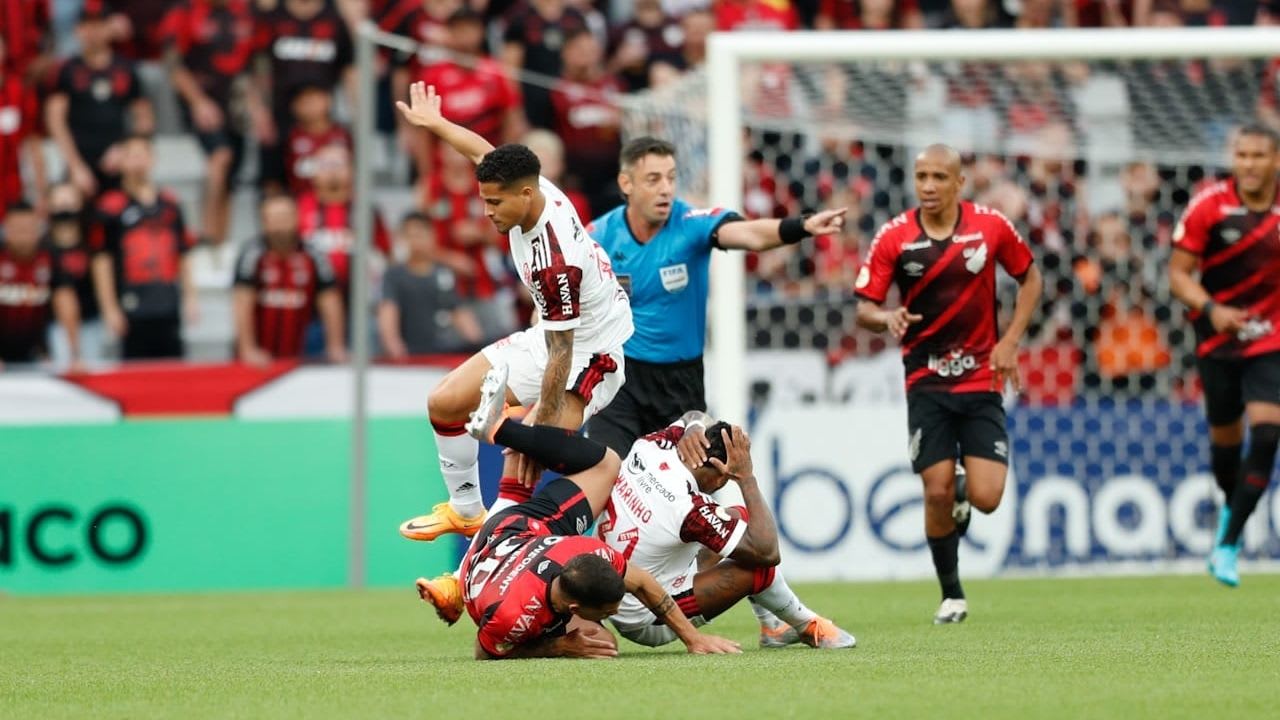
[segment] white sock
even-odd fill
[[[442,475],[450,496],[450,504],[456,512],[464,517],[475,517],[484,513],[484,509],[479,482],[478,457],[478,440],[466,434],[446,436],[436,432],[434,436],[438,453]]]
[[[795,628],[802,629],[811,621],[817,617],[816,613],[808,609],[800,600],[786,582],[781,572],[776,570],[773,581],[769,587],[750,598],[754,603],[758,603]]]
[[[749,604],[758,621],[763,625],[770,624],[775,620],[781,620],[768,609],[759,604],[754,598],[749,598]]]

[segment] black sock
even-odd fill
[[[959,532],[954,530],[945,536],[927,538],[937,576],[941,587],[943,599],[961,599],[965,597],[960,582],[958,570],[958,560]]]
[[[1280,425],[1272,424],[1254,425],[1250,430],[1250,447],[1246,461],[1246,470],[1243,479],[1237,484],[1230,497],[1231,516],[1223,540],[1223,545],[1234,545],[1238,543],[1243,528],[1269,483],[1280,438]]]
[[[509,419],[502,422],[495,434],[496,443],[523,453],[551,471],[566,475],[573,474],[587,469],[599,463],[605,456],[607,449],[604,445],[576,434],[572,431],[549,425],[528,426]]]
[[[1240,478],[1240,470],[1242,462],[1242,445],[1217,445],[1211,443],[1210,448],[1212,473],[1218,486],[1223,492],[1227,502],[1229,503],[1232,493]]]

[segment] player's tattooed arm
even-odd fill
[[[566,330],[548,330],[544,332],[547,349],[547,358],[535,420],[535,424],[547,424],[568,427],[572,420],[568,420],[563,417],[566,406],[567,387],[572,365],[574,338],[574,329]],[[577,429],[578,424],[574,423],[570,429]]]
[[[737,643],[718,637],[701,633],[692,623],[671,596],[662,588],[651,574],[629,562],[623,579],[626,590],[639,600],[670,628],[685,645],[691,654],[707,654],[740,653],[741,649]]]

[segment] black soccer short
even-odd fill
[[[554,535],[583,535],[591,525],[594,518],[586,495],[577,484],[565,477],[559,477],[542,485],[529,500],[498,512],[486,521],[472,546],[483,547],[490,535],[496,533],[500,536],[524,534],[529,531],[530,519],[544,522]]]
[[[956,393],[917,391],[908,393],[909,450],[913,471],[918,473],[939,462],[955,459],[959,456],[972,456],[1008,464],[1008,437],[1005,414],[1000,394],[992,392]]]
[[[1244,405],[1249,402],[1261,402],[1280,404],[1280,351],[1247,358],[1222,359],[1210,357],[1199,358],[1198,363],[1204,393],[1207,419],[1211,426],[1229,425],[1239,419],[1244,411]]]
[[[586,423],[586,433],[588,437],[609,447],[622,457],[626,456],[635,440],[642,436],[666,427],[690,410],[706,410],[703,359],[699,357],[688,361],[665,364],[650,363],[626,358],[627,379],[610,404]]]

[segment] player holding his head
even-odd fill
[[[499,231],[508,235],[513,260],[522,282],[529,288],[541,317],[537,325],[493,343],[448,374],[428,397],[428,413],[434,429],[441,469],[450,495],[449,502],[436,505],[431,513],[403,523],[400,533],[414,540],[431,540],[450,531],[473,536],[485,521],[477,465],[478,443],[463,430],[468,415],[480,400],[482,379],[490,368],[501,365],[510,369],[507,401],[536,408],[532,422],[575,430],[612,400],[624,380],[622,345],[633,332],[630,305],[611,268],[609,258],[587,234],[567,197],[542,176],[538,159],[528,147],[511,144],[495,148],[477,134],[445,119],[435,89],[416,82],[410,89],[410,103],[397,103],[408,123],[425,128],[475,163],[480,195],[490,220]],[[541,470],[518,453],[508,457],[502,487],[531,486]]]
[[[1169,265],[1171,291],[1189,309],[1197,337],[1197,353],[1208,419],[1212,472],[1225,497],[1208,569],[1218,581],[1233,587],[1239,584],[1237,561],[1243,527],[1269,483],[1280,438],[1280,301],[1280,197],[1277,193],[1277,172],[1280,168],[1280,135],[1263,125],[1250,125],[1239,129],[1232,146],[1232,177],[1207,188],[1192,199],[1174,233],[1174,249]],[[1248,418],[1250,445],[1241,473],[1244,418]]]
[[[621,464],[617,454],[600,444],[553,425],[528,426],[504,417],[507,367],[497,365],[484,376],[479,405],[466,426],[469,434],[519,451],[564,476],[543,485],[529,500],[492,513],[465,554],[460,573],[462,585],[419,579],[416,584],[422,599],[434,605],[442,619],[454,623],[464,607],[478,627],[475,656],[479,659],[515,657],[616,657],[616,639],[599,623],[616,613],[627,592],[663,622],[695,654],[741,652],[736,642],[700,633],[654,577],[596,538],[581,536],[607,503]]]
[[[779,619],[785,632],[761,635],[761,646],[776,647],[798,642],[824,649],[856,647],[855,637],[805,607],[781,576],[777,526],[754,477],[749,438],[743,429],[713,420],[701,411],[689,411],[670,426],[636,440],[624,461],[598,528],[598,536],[631,563],[649,571],[698,626],[746,599]],[[626,597],[611,621],[623,636],[640,644],[657,647],[677,638],[670,628],[636,600]],[[707,459],[686,465],[680,456],[691,457],[697,451]]]
[[[944,598],[933,620],[937,624],[960,622],[967,616],[967,604],[958,573],[958,542],[968,522],[968,506],[989,514],[997,508],[1004,490],[1008,461],[1008,438],[1000,392],[1008,381],[1018,390],[1017,349],[1041,295],[1042,279],[1029,249],[1005,215],[959,198],[965,181],[958,152],[949,146],[937,144],[925,148],[915,159],[914,180],[919,206],[892,219],[879,230],[856,280],[858,324],[877,332],[888,331],[901,341],[906,378],[911,463],[924,482],[926,536]],[[997,340],[995,264],[1002,266],[1020,285],[1009,327]],[[891,284],[898,287],[902,305],[890,311],[882,307]],[[956,456],[961,456],[968,482],[956,483]]]
[[[676,196],[676,148],[668,141],[642,136],[627,143],[621,151],[618,183],[626,203],[594,220],[587,229],[610,256],[616,274],[628,292],[637,332],[626,342],[627,382],[611,404],[587,423],[588,434],[624,456],[638,437],[665,427],[691,409],[706,410],[703,362],[711,252],[716,249],[766,250],[800,242],[805,237],[839,232],[847,209],[841,208],[796,218],[745,220],[735,211],[718,208],[698,209]]]

